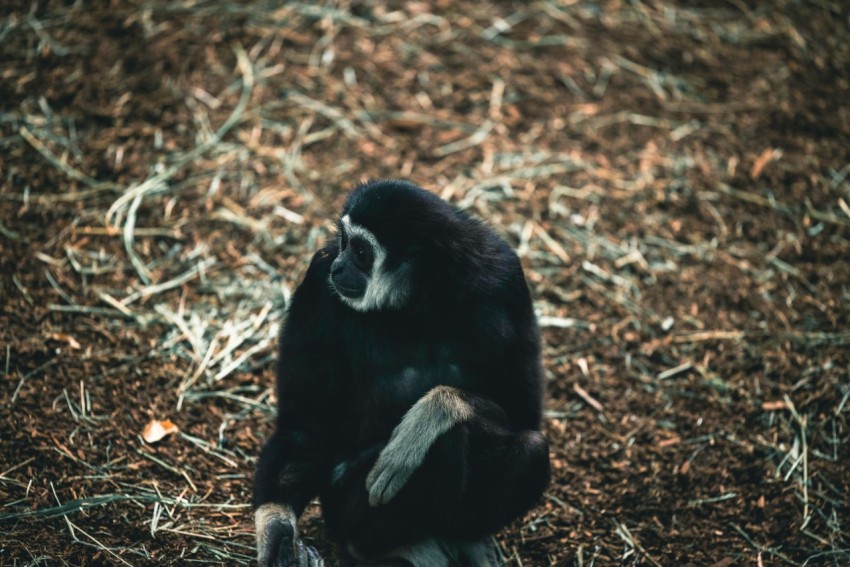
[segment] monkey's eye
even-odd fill
[[[365,272],[370,270],[374,260],[373,251],[368,243],[358,238],[356,238],[351,240],[351,251],[353,262],[357,268]]]
[[[345,251],[348,246],[348,238],[344,230],[340,230],[340,251]]]

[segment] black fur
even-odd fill
[[[273,502],[289,505],[298,516],[312,497],[320,495],[328,532],[344,546],[351,544],[361,554],[377,558],[392,549],[428,536],[471,540],[492,533],[532,507],[549,481],[548,445],[539,433],[542,407],[542,378],[538,329],[519,260],[509,246],[488,227],[429,192],[403,181],[378,181],[354,189],[341,215],[372,232],[386,249],[388,268],[412,264],[410,300],[402,307],[379,311],[357,312],[342,302],[329,282],[330,268],[339,251],[335,242],[316,253],[304,279],[294,294],[280,342],[278,380],[279,411],[276,431],[262,450],[255,483],[254,507]],[[407,410],[433,387],[444,384],[458,389],[475,416],[439,437],[422,464],[394,500],[376,507],[369,506],[365,478]]]

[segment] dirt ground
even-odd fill
[[[284,307],[310,256],[332,232],[331,221],[347,190],[367,178],[406,177],[481,215],[515,245],[524,263],[543,329],[553,481],[538,507],[496,537],[508,565],[850,565],[850,55],[850,7],[839,1],[542,0],[535,2],[270,2],[117,1],[1,3],[0,10],[0,565],[126,565],[249,564],[254,553],[249,494],[258,450],[272,425],[274,347]],[[306,517],[306,539],[331,559],[337,557],[313,504]],[[141,437],[151,419],[171,420],[179,431],[152,445]]]

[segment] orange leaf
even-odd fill
[[[68,334],[62,333],[53,333],[49,336],[56,341],[65,342],[73,349],[80,349],[81,347],[80,343],[72,336]]]
[[[777,159],[782,155],[781,150],[769,148],[762,152],[756,160],[751,171],[751,178],[756,179],[760,176],[765,167],[768,163]]]
[[[146,425],[142,433],[142,436],[145,441],[150,444],[156,443],[168,435],[177,432],[178,428],[174,423],[167,419],[163,421],[152,420]]]

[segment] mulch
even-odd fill
[[[850,11],[844,2],[827,0],[759,2],[645,1],[435,2],[133,2],[4,4],[0,11],[0,565],[125,565],[248,564],[254,557],[250,494],[259,446],[271,431],[275,411],[274,364],[276,338],[286,304],[313,253],[333,232],[332,220],[349,189],[367,179],[405,176],[484,218],[516,247],[525,267],[543,331],[547,394],[545,431],[550,441],[554,480],[537,508],[495,537],[508,565],[845,565],[850,563]],[[304,520],[306,539],[332,561],[339,560],[313,503]],[[151,444],[142,436],[150,420],[171,420],[178,430]]]

